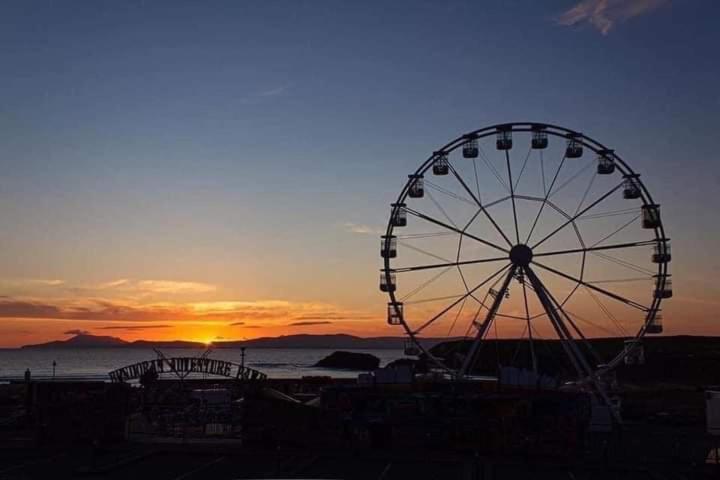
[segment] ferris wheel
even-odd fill
[[[544,371],[542,349],[559,340],[570,377],[592,379],[613,368],[634,352],[644,335],[662,333],[661,301],[672,296],[670,269],[671,252],[657,205],[638,174],[615,151],[579,132],[554,125],[535,123],[511,123],[491,126],[462,135],[431,154],[407,180],[395,202],[391,204],[387,229],[381,240],[380,290],[388,294],[387,323],[404,328],[407,335],[406,355],[425,355],[435,366],[458,378],[490,372],[500,364],[520,363],[536,373]],[[494,365],[482,365],[484,345],[501,343],[503,339],[515,339],[513,358],[493,358]],[[430,350],[423,338],[446,339],[448,347],[441,354]],[[611,347],[599,352],[588,339],[595,337],[610,337],[624,341],[607,342]]]

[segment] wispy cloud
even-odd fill
[[[144,292],[161,293],[204,293],[216,291],[216,286],[204,283],[194,282],[186,282],[162,280],[144,280],[137,282],[136,286],[139,290]]]
[[[65,281],[58,279],[2,279],[0,282],[0,287],[5,288],[22,288],[45,287],[56,287],[65,285]]]
[[[588,23],[604,35],[608,34],[618,22],[623,22],[635,17],[648,13],[668,3],[671,0],[583,0],[558,16],[557,23],[564,26],[573,26]]]
[[[351,320],[361,320],[371,318],[364,314],[325,303],[295,302],[276,300],[198,302],[176,303],[143,303],[95,298],[81,299],[42,299],[5,297],[0,299],[0,318],[24,318],[107,321],[118,322],[198,322],[217,321],[246,328],[251,324],[267,326],[283,326],[289,322],[326,321],[340,319]],[[131,326],[115,326],[114,329],[129,329]]]
[[[351,233],[365,235],[379,235],[383,233],[383,230],[377,227],[373,227],[368,225],[349,222],[343,223],[344,231]]]
[[[88,335],[91,333],[90,332],[86,330],[77,329],[74,329],[63,332],[66,335]]]
[[[288,85],[285,85],[265,90],[258,92],[255,96],[262,97],[272,97],[284,94],[288,90],[289,86]]]
[[[134,331],[139,331],[153,329],[167,328],[171,328],[171,325],[122,325],[118,326],[112,325],[114,326],[109,326],[99,327],[96,329],[105,330],[111,330]]]
[[[352,312],[348,312],[343,314],[333,313],[326,313],[307,315],[300,315],[295,318],[298,320],[310,320],[314,321],[319,320],[362,320],[376,318],[369,315],[360,314]]]
[[[55,294],[63,292],[86,296],[101,296],[116,295],[131,296],[200,294],[216,292],[218,286],[202,282],[159,279],[136,279],[122,278],[92,284],[74,283],[59,279],[0,279],[0,290],[16,292],[30,292],[42,290],[43,294],[54,290]]]
[[[287,325],[288,326],[292,327],[305,326],[312,326],[325,325],[332,324],[332,322],[330,321],[303,321],[301,322],[294,322]]]
[[[286,94],[290,88],[290,85],[279,85],[281,86],[276,86],[254,92],[243,97],[239,100],[243,104],[254,104],[262,102],[272,98],[278,97],[282,96]]]
[[[241,326],[245,325],[245,322],[239,321],[235,322],[233,322],[227,325],[230,326]]]
[[[132,281],[128,279],[119,279],[100,283],[93,287],[100,290],[112,289],[127,286]]]
[[[85,290],[89,291],[96,290],[107,292],[108,291],[114,291],[126,294],[193,294],[213,292],[218,288],[214,285],[205,283],[189,281],[159,280],[144,280],[118,279],[113,281],[104,282],[94,285],[88,285],[80,287],[74,290]]]

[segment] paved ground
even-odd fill
[[[442,453],[409,454],[395,451],[391,454],[377,451],[349,452],[325,452],[294,450],[270,452],[266,451],[252,451],[240,448],[225,449],[217,447],[192,448],[182,447],[157,449],[136,445],[125,445],[96,455],[94,461],[89,449],[50,450],[44,451],[20,450],[0,452],[0,479],[12,480],[89,478],[118,479],[188,480],[278,478],[297,479],[304,478],[362,480],[398,480],[402,479],[423,480],[453,479],[464,480],[564,479],[575,480],[614,479],[680,480],[720,478],[720,469],[676,464],[671,462],[630,466],[616,464],[608,467],[597,464],[556,465],[550,464],[528,463],[521,459],[490,459],[465,455]]]

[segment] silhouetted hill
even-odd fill
[[[108,336],[99,336],[84,334],[80,334],[72,337],[66,340],[53,341],[40,344],[26,345],[21,348],[79,348],[102,347],[115,347],[128,345],[128,342],[116,337]]]
[[[404,337],[372,337],[366,338],[343,334],[321,335],[300,334],[275,337],[268,337],[239,341],[226,341],[213,343],[213,348],[237,348],[241,347],[256,348],[287,348],[360,349],[402,349],[405,341]],[[72,337],[68,339],[33,345],[26,345],[21,348],[82,348],[105,347],[140,348],[206,348],[205,344],[199,342],[185,341],[158,341],[140,340],[128,342],[116,337],[91,335],[86,334]],[[447,339],[435,339],[429,338],[423,340],[429,347]]]
[[[26,345],[21,348],[106,348],[110,347],[133,348],[202,348],[206,346],[203,343],[186,341],[154,341],[140,340],[129,342],[116,337],[108,336],[99,336],[87,334],[80,334],[72,337],[66,340],[53,341],[40,344]]]
[[[620,380],[632,383],[667,383],[687,385],[720,385],[720,337],[692,336],[660,336],[647,337],[642,340],[646,361],[645,365],[620,365],[616,372]],[[531,364],[529,344],[527,340],[501,339],[499,340],[486,340],[478,353],[476,374],[497,375],[497,366],[515,366],[526,368]],[[575,375],[569,364],[560,342],[556,340],[534,340],[534,346],[539,370],[544,373],[572,380]],[[436,357],[444,358],[448,364],[459,366],[469,349],[471,342],[462,340],[456,340],[437,344],[431,350]],[[623,350],[624,338],[595,338],[587,340],[598,357],[598,364],[607,362]]]

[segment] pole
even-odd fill
[[[246,347],[241,347],[241,366],[244,371],[245,356],[245,353]]]

